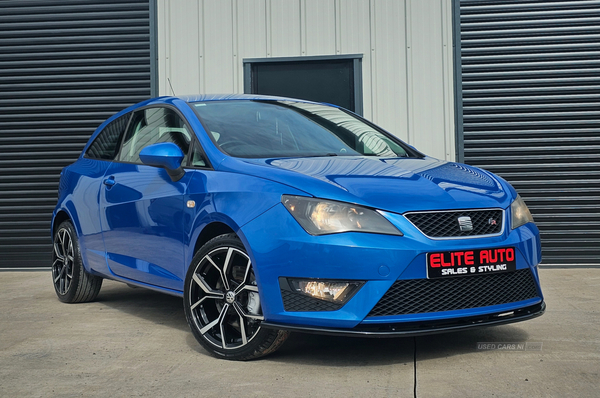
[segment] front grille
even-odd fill
[[[459,310],[516,302],[533,298],[538,296],[536,285],[532,273],[528,268],[511,272],[450,278],[397,280],[371,311],[368,316],[387,316]]]
[[[499,234],[502,232],[503,216],[503,210],[499,209],[488,209],[486,210],[467,210],[432,212],[423,212],[407,213],[403,215],[416,227],[428,237],[439,238],[490,235]],[[460,217],[470,217],[473,229],[469,231],[461,231],[458,219]]]
[[[306,295],[292,292],[285,289],[281,289],[281,293],[285,311],[295,312],[302,311],[334,311],[340,309],[343,305],[310,297]]]

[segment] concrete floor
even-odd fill
[[[62,304],[56,299],[48,271],[24,272],[0,272],[0,397],[77,397],[81,396],[124,397],[134,396],[205,397],[303,396],[316,397],[413,397],[416,352],[417,396],[422,397],[600,397],[600,269],[541,269],[541,275],[548,308],[545,316],[523,323],[463,332],[414,338],[380,339],[347,338],[294,334],[280,351],[264,359],[250,362],[232,362],[212,358],[196,343],[185,321],[180,299],[106,280],[96,303],[70,305]],[[477,349],[477,342],[542,343],[541,349],[521,351],[483,351]]]

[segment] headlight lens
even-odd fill
[[[375,211],[363,207],[341,202],[295,196],[282,195],[282,202],[291,214],[308,233],[312,235],[320,235],[347,232],[364,232],[395,235],[404,235],[381,215]]]
[[[525,224],[530,222],[534,222],[533,216],[531,214],[527,206],[519,194],[511,205],[511,225],[512,229],[517,228]]]

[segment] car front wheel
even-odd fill
[[[285,331],[262,328],[261,323],[264,319],[261,308],[259,292],[251,260],[239,238],[232,233],[216,237],[205,244],[195,255],[187,274],[185,283],[184,306],[187,320],[195,337],[202,346],[215,356],[233,360],[247,360],[257,358],[273,352],[279,348],[287,338],[289,333]]]

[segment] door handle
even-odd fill
[[[108,189],[112,188],[116,183],[114,177],[115,176],[111,176],[103,180],[104,185],[106,185]]]

